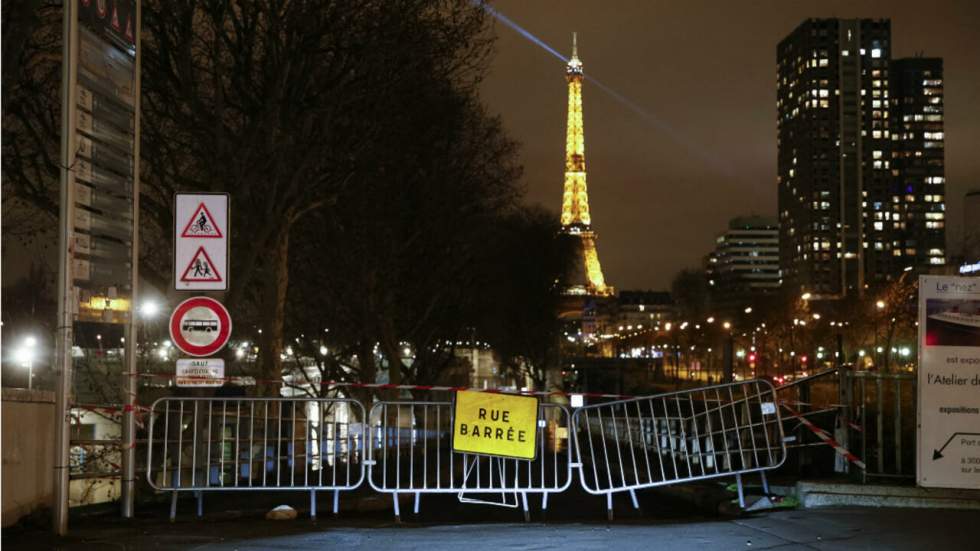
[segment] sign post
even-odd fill
[[[458,391],[455,396],[452,444],[452,451],[527,460],[535,460],[537,449],[538,400],[534,397],[469,391]]]
[[[54,531],[61,536],[68,532],[70,418],[72,389],[72,351],[77,324],[107,324],[125,327],[125,384],[121,386],[123,400],[121,501],[123,517],[132,517],[135,485],[135,430],[136,380],[134,303],[137,299],[139,222],[140,65],[140,22],[141,8],[139,0],[109,0],[97,2],[75,0],[63,2],[63,53],[61,101],[61,120],[58,315],[54,369],[56,377],[56,427],[53,520]]]
[[[918,330],[919,357],[917,406],[917,483],[924,487],[980,489],[980,279],[948,276],[920,276]]]

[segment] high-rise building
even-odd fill
[[[967,193],[964,198],[963,217],[964,222],[963,235],[963,255],[965,262],[972,265],[980,263],[980,224],[976,223],[980,220],[980,189],[976,189]],[[974,270],[971,273],[979,272],[980,270]]]
[[[596,233],[592,230],[586,176],[583,113],[582,101],[583,65],[577,54],[577,38],[573,33],[573,52],[566,68],[566,77],[568,84],[568,105],[564,183],[561,219],[562,232],[575,240],[578,257],[575,267],[575,272],[565,284],[565,294],[606,297],[614,293],[613,288],[605,283],[596,248]]]
[[[780,263],[785,285],[816,298],[839,298],[851,294],[862,295],[867,287],[895,278],[908,267],[927,268],[945,257],[944,245],[934,244],[945,239],[928,232],[943,229],[938,217],[944,206],[942,161],[926,151],[926,143],[936,144],[934,130],[904,130],[901,117],[910,114],[913,122],[925,122],[924,115],[941,115],[941,86],[923,85],[921,78],[917,90],[893,72],[933,71],[922,64],[900,62],[897,67],[892,67],[890,21],[886,19],[807,19],[777,46],[778,169],[780,241]],[[921,179],[909,190],[906,179]],[[938,102],[924,93],[938,91]],[[923,164],[906,162],[919,157]],[[916,121],[915,105],[922,120]]]
[[[874,241],[873,246],[892,250],[892,272],[909,267],[926,267],[946,264],[945,228],[946,224],[945,202],[943,62],[941,58],[907,58],[894,60],[891,64],[890,81],[893,150],[891,168],[894,179],[890,200],[875,211],[874,227],[876,231],[883,230],[887,238]]]
[[[712,304],[720,313],[728,313],[751,304],[753,298],[779,288],[781,283],[781,274],[779,262],[779,223],[774,217],[746,216],[732,219],[727,230],[717,237],[715,250],[706,258],[706,272]]]

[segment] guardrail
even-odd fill
[[[916,378],[913,373],[860,371],[842,370],[840,380],[841,393],[845,407],[844,414],[850,444],[865,462],[866,468],[860,472],[862,481],[866,482],[868,478],[880,478],[884,477],[911,478],[915,477],[916,441]]]
[[[606,495],[608,515],[612,518],[612,493],[629,491],[634,507],[638,507],[635,490],[726,476],[735,476],[738,483],[740,502],[744,503],[740,475],[779,468],[786,459],[786,451],[781,420],[774,387],[766,381],[752,380],[585,406],[575,411],[572,422],[576,430],[575,443],[582,486],[589,493]]]
[[[526,520],[529,514],[527,494],[542,494],[542,508],[547,509],[548,494],[562,492],[571,485],[570,415],[564,407],[554,404],[539,404],[537,435],[538,448],[536,458],[530,461],[454,452],[451,447],[452,421],[452,402],[418,402],[390,401],[375,403],[370,412],[371,435],[368,456],[368,482],[375,491],[392,494],[396,519],[400,519],[399,494],[415,494],[414,511],[419,512],[421,494],[431,493],[457,493],[461,502],[480,503],[523,508]],[[491,501],[465,496],[498,494],[501,501]]]
[[[203,495],[206,491],[285,490],[309,491],[312,517],[316,517],[316,491],[334,491],[334,513],[338,509],[339,491],[356,489],[364,480],[364,425],[345,421],[364,418],[364,409],[357,400],[336,398],[181,398],[167,397],[155,401],[150,408],[147,455],[147,482],[156,490],[172,492],[170,518],[175,518],[178,491],[195,492],[199,517],[202,513]]]

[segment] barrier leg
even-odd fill
[[[522,503],[525,523],[530,521],[530,515],[526,491],[521,493]]]
[[[542,510],[545,511],[547,510],[549,494],[548,492],[544,492],[542,495]]]
[[[336,515],[339,513],[339,490],[335,490],[333,494],[333,514]]]
[[[611,492],[607,494],[607,521],[613,521],[613,511],[612,496]]]
[[[178,493],[175,489],[172,493],[170,507],[170,522],[174,522],[176,514],[177,502]]]
[[[631,489],[632,490],[629,490],[630,495],[634,509],[635,509],[639,510],[639,506],[637,496],[636,498],[635,490]]]
[[[401,522],[399,500],[397,492],[393,492],[392,495],[393,498],[394,512],[396,522]]]
[[[197,505],[197,516],[202,518],[203,514],[203,491],[196,491]]]
[[[310,490],[310,519],[316,519],[317,514],[316,507],[316,490]]]
[[[419,514],[420,506],[420,492],[416,492],[415,494],[414,501],[414,514],[417,515]]]
[[[745,507],[744,493],[743,489],[742,478],[740,474],[736,474],[737,489],[739,502],[740,507],[744,509]]]
[[[770,491],[765,471],[760,471],[761,480],[764,494],[768,496],[770,493]]]

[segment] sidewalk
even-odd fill
[[[557,503],[547,522],[540,522],[541,512],[534,507],[534,523],[500,522],[501,518],[519,519],[520,513],[512,509],[457,504],[449,508],[449,500],[428,504],[431,514],[407,518],[405,523],[396,525],[387,512],[326,516],[314,521],[303,517],[290,521],[266,521],[258,514],[232,511],[207,513],[202,520],[185,513],[172,525],[159,511],[145,512],[132,522],[116,518],[95,518],[73,523],[71,537],[59,540],[40,530],[3,531],[3,549],[155,549],[166,551],[193,549],[202,551],[280,549],[410,549],[467,551],[481,549],[671,549],[705,551],[715,549],[974,549],[980,513],[973,511],[843,508],[808,510],[781,510],[735,518],[651,514],[645,504],[643,514],[620,515],[614,523],[603,522],[601,516],[584,521],[579,513],[574,521],[555,519],[562,504]],[[428,521],[434,517],[466,519],[461,523]]]

